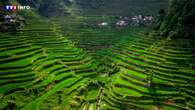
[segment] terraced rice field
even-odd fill
[[[0,64],[1,62],[0,69],[0,109],[20,109],[29,110],[42,109],[44,110],[61,106],[68,109],[72,100],[73,105],[78,102],[74,98],[78,99],[77,94],[82,91],[82,87],[87,85],[90,81],[96,74],[95,69],[95,65],[92,64],[93,60],[90,56],[86,56],[86,53],[80,49],[75,47],[72,43],[62,36],[56,32],[52,26],[45,23],[35,21],[31,21],[31,22],[28,26],[19,33],[15,34],[2,34],[0,37]]]
[[[168,110],[191,110],[195,109],[194,103],[195,101],[195,88],[194,83],[195,79],[195,70],[192,69],[192,67],[195,63],[193,62],[192,55],[192,42],[188,39],[179,39],[175,40],[167,39],[159,39],[159,37],[151,36],[146,36],[142,33],[137,33],[139,34],[135,34],[128,39],[118,44],[112,48],[110,55],[110,60],[117,64],[118,68],[121,70],[111,76],[112,82],[105,87],[102,108],[108,109],[119,110],[140,110],[144,109],[150,110],[154,109],[155,110],[159,109]]]
[[[97,52],[103,49],[107,48],[111,48],[112,46],[120,41],[120,39],[122,39],[126,37],[131,33],[139,31],[140,29],[143,30],[143,29],[146,30],[145,28],[131,27],[130,26],[126,27],[117,27],[114,25],[117,20],[115,17],[111,16],[101,17],[103,16],[89,16],[85,17],[81,16],[83,17],[67,18],[62,20],[56,19],[52,20],[63,28],[59,29],[63,31],[62,32],[63,35],[68,37],[68,39],[74,42],[76,46],[83,49],[88,53],[92,55],[96,55]],[[107,26],[98,26],[99,22],[100,24],[102,22],[107,22],[110,24]],[[68,24],[67,22],[68,20]]]
[[[9,33],[5,34],[0,34],[0,109],[5,110],[70,110],[162,110],[191,110],[195,109],[195,75],[193,53],[194,45],[190,39],[166,39],[152,34],[146,35],[141,31],[131,32],[125,35],[121,35],[121,39],[116,39],[119,41],[109,47],[96,53],[100,55],[101,65],[97,63],[97,59],[90,55],[82,49],[76,47],[72,41],[58,32],[60,28],[58,25],[35,20],[31,20],[29,24],[24,29],[18,33],[14,34]]]

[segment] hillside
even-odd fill
[[[195,15],[195,0],[187,0],[179,1],[175,0],[171,2],[171,6],[170,10],[164,18],[164,20],[161,24],[160,29],[163,33],[163,34],[174,38],[179,37],[186,37],[194,39],[195,33],[194,28],[195,30],[195,19],[194,21]]]
[[[100,15],[111,16],[115,15],[118,16],[128,16],[141,14],[146,15],[155,15],[158,13],[159,9],[165,9],[167,8],[169,4],[169,0],[122,0],[124,1],[118,0],[54,0],[31,0],[27,2],[26,0],[15,0],[13,1],[18,1],[20,4],[25,5],[29,5],[37,9],[39,13],[47,17],[58,16],[60,16],[70,14],[76,14],[88,16],[102,16]]]
[[[145,15],[151,14],[153,15],[157,14],[158,10],[162,8],[167,8],[169,0],[121,0],[123,1],[119,0],[75,0],[76,7],[77,7],[79,8],[76,8],[80,10],[82,15],[105,15],[105,16],[109,15],[113,15],[126,16],[142,14]]]
[[[0,34],[1,38],[0,47],[1,47],[0,52],[1,61],[0,70],[1,78],[0,85],[0,95],[1,97],[0,104],[1,102],[0,109],[19,109],[23,108],[27,110],[35,110],[35,108],[45,109],[49,109],[50,106],[54,107],[59,105],[57,104],[62,103],[61,107],[66,107],[68,110],[71,106],[71,102],[76,101],[77,95],[79,99],[80,93],[81,92],[89,85],[94,85],[92,81],[93,78],[96,74],[95,70],[96,66],[93,63],[93,59],[89,56],[81,49],[75,47],[72,43],[57,32],[55,24],[52,26],[54,24],[49,24],[45,22],[31,19],[26,27],[21,32],[17,33],[13,36],[12,34]],[[66,97],[67,94],[70,97]]]

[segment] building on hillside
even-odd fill
[[[116,22],[116,26],[121,26],[119,27],[127,26],[130,24],[126,21],[124,20],[120,20]]]
[[[98,26],[108,26],[108,23],[106,22],[101,22],[103,23],[99,23]]]

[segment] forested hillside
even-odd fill
[[[139,14],[153,14],[153,15],[157,13],[159,9],[163,8],[167,8],[168,4],[168,0],[121,0],[123,1],[119,0],[75,0],[76,6],[80,8],[77,8],[81,10],[81,14],[86,15],[116,15],[127,16]]]
[[[37,9],[40,14],[47,17],[56,16],[60,16],[69,14],[74,13],[82,15],[92,16],[97,15],[102,15],[109,16],[107,15],[127,16],[141,14],[146,14],[144,15],[150,14],[154,15],[157,14],[158,10],[162,8],[167,8],[169,3],[167,2],[170,0],[122,0],[124,1],[118,0],[28,0],[30,1],[22,0],[9,0],[12,1],[16,1],[23,5],[29,5]]]
[[[194,38],[195,34],[195,30],[194,32],[195,26],[195,0],[181,0],[183,1],[177,0],[173,0],[171,3],[171,7],[169,12],[168,12],[166,16],[164,16],[164,20],[161,25],[160,29],[164,32],[165,35],[171,35],[173,37],[187,37]]]

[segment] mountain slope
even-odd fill
[[[195,13],[195,0],[181,0],[183,1],[176,0],[172,0],[170,10],[169,10],[167,15],[165,16],[164,20],[161,24],[160,30],[166,35],[174,38],[175,37],[181,37],[181,38],[185,37],[189,37],[193,39],[194,39],[195,33],[194,28],[195,30],[195,19],[194,21]]]
[[[128,38],[113,47],[112,50],[107,52],[107,54],[101,56],[106,56],[115,64],[119,71],[112,73],[110,78],[111,82],[105,85],[104,92],[103,101],[101,105],[102,109],[105,110],[111,109],[116,110],[129,110],[133,109],[144,110],[154,110],[158,109],[167,110],[179,110],[183,109],[190,110],[195,109],[194,103],[195,101],[195,88],[194,84],[195,74],[195,70],[193,70],[193,64],[195,63],[193,60],[192,54],[194,46],[192,40],[188,39],[183,38],[183,39],[172,40],[150,35],[148,36],[144,35],[141,31],[133,34]]]
[[[62,108],[66,107],[68,110],[71,101],[79,101],[74,99],[74,97],[80,96],[79,92],[86,88],[91,88],[87,85],[93,85],[88,78],[93,78],[96,74],[95,69],[96,67],[93,63],[93,59],[80,49],[76,48],[71,42],[64,37],[59,34],[56,30],[57,26],[52,27],[52,24],[45,23],[44,21],[39,21],[36,19],[31,19],[25,27],[19,32],[14,35],[10,34],[1,34],[0,47],[1,66],[0,64],[0,93],[1,97],[0,102],[0,109],[20,109],[24,107],[28,110],[30,109],[34,110],[36,108],[44,109],[49,109],[50,106]],[[56,105],[55,101],[56,102],[60,100],[65,101],[65,103],[60,102]],[[69,97],[66,97],[68,93]],[[48,98],[51,100],[46,100]],[[48,97],[52,97],[51,99]]]
[[[123,1],[119,0],[75,0],[76,5],[83,15],[119,15],[123,16],[136,15],[141,14],[145,15],[152,14],[156,14],[158,11],[158,9],[165,8],[168,6],[168,1],[170,0],[121,0]]]

